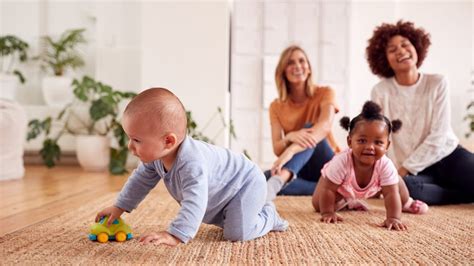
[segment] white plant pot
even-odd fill
[[[18,82],[18,77],[14,75],[6,74],[1,73],[3,74],[0,74],[0,98],[1,98],[14,101],[16,97]]]
[[[73,90],[71,85],[72,79],[68,77],[58,76],[49,76],[43,78],[42,83],[42,90],[44,99],[47,105],[53,107],[63,108],[67,104],[72,102],[73,98]]]
[[[79,163],[84,170],[89,171],[104,171],[108,170],[110,159],[110,144],[108,136],[88,135],[80,135],[76,137],[76,150],[77,156]]]

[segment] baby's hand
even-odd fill
[[[124,211],[124,210],[115,206],[111,206],[104,209],[98,213],[97,214],[95,218],[95,222],[99,222],[100,219],[105,216],[109,216],[109,218],[107,222],[107,226],[110,226],[115,219],[119,218]]]
[[[156,233],[155,232],[144,234],[144,235],[140,237],[139,241],[144,244],[152,243],[157,244],[164,244],[170,246],[175,246],[182,242],[177,238],[169,233],[165,231],[161,231]]]
[[[342,222],[343,220],[343,218],[336,213],[325,213],[320,215],[322,216],[320,220],[320,221],[326,223],[335,223]]]
[[[394,229],[392,230],[401,231],[407,230],[407,226],[400,221],[402,220],[395,218],[387,218],[383,223],[381,226],[385,227],[389,230]]]

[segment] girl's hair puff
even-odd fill
[[[340,119],[340,125],[351,134],[353,131],[357,123],[361,121],[377,121],[375,120],[383,121],[387,126],[389,136],[392,132],[395,133],[402,127],[402,123],[399,119],[391,121],[386,117],[382,114],[382,110],[380,106],[376,103],[372,101],[367,101],[363,106],[362,111],[359,115],[350,120],[350,118],[346,116]]]

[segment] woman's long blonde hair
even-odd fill
[[[288,81],[285,74],[285,70],[288,65],[291,56],[293,52],[298,50],[302,52],[306,58],[309,68],[310,72],[307,79],[306,78],[305,91],[307,96],[312,97],[313,95],[314,85],[312,79],[312,68],[307,55],[304,50],[300,47],[296,45],[293,45],[286,48],[281,54],[275,73],[275,79],[278,93],[280,101],[285,101],[289,95]]]

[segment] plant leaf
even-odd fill
[[[19,78],[20,82],[20,83],[24,84],[26,80],[20,71],[16,70],[14,70],[13,73],[15,75]]]
[[[121,148],[119,149],[111,148],[110,159],[109,170],[112,174],[117,175],[123,174],[127,172],[126,168],[125,168],[128,152],[127,148]]]
[[[109,115],[114,115],[114,108],[113,104],[107,102],[107,100],[103,98],[102,98],[92,102],[92,104],[89,110],[89,113],[93,121],[97,121]]]
[[[59,146],[56,141],[50,138],[47,138],[43,143],[43,147],[40,151],[43,160],[47,167],[51,168],[51,167],[55,166],[57,161],[59,161],[61,153],[61,150]]]

